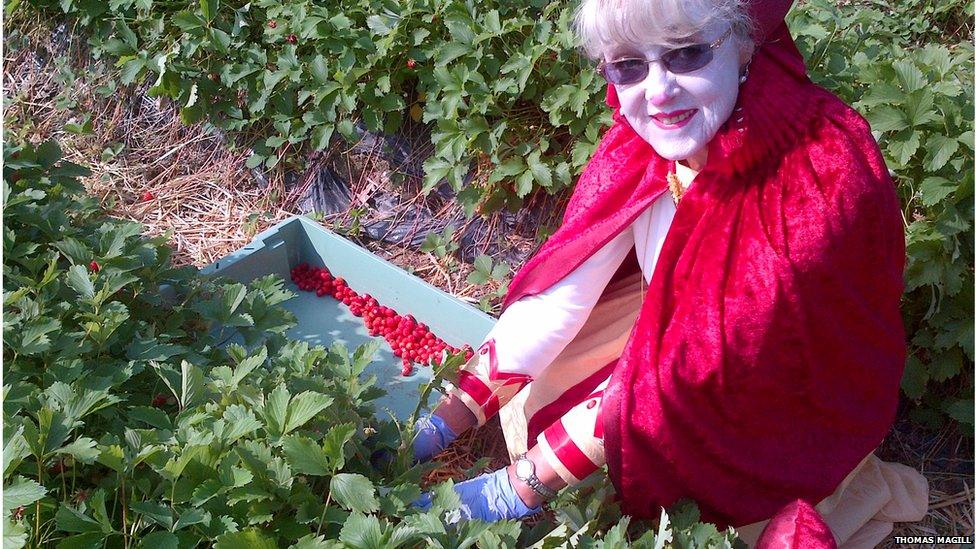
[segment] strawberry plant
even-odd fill
[[[455,231],[453,226],[448,225],[441,233],[429,233],[419,249],[424,252],[431,252],[435,254],[437,258],[442,259],[458,250],[460,246],[454,241]]]
[[[710,546],[728,546],[735,534],[714,532],[696,521],[677,523],[688,511],[678,508],[674,520],[638,525],[618,515],[605,488],[597,499],[591,486],[564,493],[553,505],[561,522],[544,521],[531,529],[516,523],[456,522],[459,500],[450,482],[431,487],[433,508],[421,514],[410,505],[421,493],[421,477],[431,466],[410,464],[410,427],[378,417],[370,402],[380,394],[373,378],[362,376],[378,345],[374,342],[351,351],[337,342],[326,349],[284,336],[296,319],[280,305],[291,296],[280,279],[265,276],[247,285],[198,277],[194,268],[173,268],[165,238],[142,238],[140,225],[108,218],[77,180],[88,170],[62,160],[56,143],[6,145],[3,166],[4,252],[3,429],[4,547],[322,547],[519,547],[546,538],[547,546],[627,546],[689,547],[706,539]],[[398,333],[423,326],[387,314],[379,304],[350,294],[343,298],[375,319],[395,319]],[[459,352],[437,367],[441,376],[458,367],[465,359]],[[297,269],[302,289],[311,289],[311,269]],[[436,383],[423,388],[418,414]],[[349,287],[335,277],[332,290]],[[395,455],[391,461],[374,459],[383,453]]]
[[[936,426],[948,417],[973,427],[973,230],[974,134],[973,47],[970,35],[944,45],[933,40],[947,40],[942,32],[972,18],[972,3],[912,0],[913,9],[880,1],[867,6],[812,0],[794,12],[792,27],[811,66],[814,79],[835,92],[865,115],[878,139],[901,196],[905,222],[908,259],[902,308],[910,349],[901,390],[916,404],[914,418]],[[890,14],[894,8],[903,15],[895,19]]]
[[[507,293],[508,283],[505,279],[507,275],[512,271],[507,262],[502,262],[495,264],[489,256],[481,255],[476,258],[473,264],[474,270],[467,276],[467,283],[477,285],[483,285],[493,282],[498,285],[495,289],[481,298],[479,302],[479,306],[483,311],[492,312],[492,302],[501,299]]]
[[[93,55],[110,58],[119,68],[121,83],[151,82],[150,95],[174,100],[187,124],[206,119],[242,144],[254,145],[249,167],[299,162],[303,151],[324,149],[336,133],[353,140],[355,120],[361,119],[370,131],[397,130],[407,112],[432,127],[433,155],[425,163],[424,188],[428,191],[447,179],[470,214],[477,204],[484,213],[505,206],[517,208],[532,191],[558,192],[569,187],[595,146],[600,128],[611,120],[602,104],[603,83],[576,50],[570,24],[575,3],[485,2],[475,5],[454,0],[416,0],[406,3],[342,1],[332,3],[261,1],[251,3],[208,1],[202,3],[129,1],[102,3],[43,0],[29,0],[24,6],[70,17],[89,32]],[[465,187],[463,178],[473,163],[494,168],[474,184]]]

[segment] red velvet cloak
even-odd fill
[[[802,58],[782,23],[757,51],[740,92],[737,111],[709,144],[708,161],[677,209],[634,328],[605,393],[602,412],[609,472],[627,514],[656,518],[660,508],[686,496],[698,502],[704,519],[722,526],[739,526],[768,518],[794,499],[820,502],[882,440],[893,421],[905,356],[904,335],[899,310],[905,252],[902,220],[895,189],[866,121],[833,95],[809,82]],[[628,126],[617,108],[613,121],[577,184],[561,226],[514,278],[504,306],[551,287],[626,227],[667,189],[665,177],[670,165]],[[566,399],[553,405],[567,409],[576,403]],[[619,108],[611,86],[607,103]],[[550,410],[539,417],[559,417],[560,410]]]

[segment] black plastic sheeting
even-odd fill
[[[459,246],[458,253],[462,261],[472,263],[478,255],[486,254],[513,264],[522,264],[530,252],[516,249],[504,243],[503,235],[512,232],[521,223],[531,223],[533,227],[538,221],[538,215],[525,209],[513,214],[507,211],[500,214],[501,225],[492,236],[489,223],[477,216],[467,221],[460,209],[450,218],[438,218],[426,207],[402,203],[399,194],[377,189],[370,197],[368,216],[360,219],[360,227],[365,235],[374,240],[392,243],[419,250],[430,234],[442,234],[448,226],[453,227]],[[386,161],[393,170],[411,177],[424,178],[423,163],[432,151],[428,127],[411,122],[392,135],[370,132],[359,124],[356,128],[360,140],[350,149],[353,154],[374,155]],[[347,210],[351,202],[351,187],[332,167],[327,166],[319,169],[306,193],[298,203],[301,213],[317,212],[326,215],[338,214]],[[453,199],[456,193],[445,179],[433,192],[444,200]],[[464,184],[469,184],[473,176],[473,170],[464,177]]]

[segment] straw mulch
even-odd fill
[[[5,122],[8,134],[38,142],[56,137],[68,159],[92,168],[85,184],[119,217],[143,223],[147,235],[169,234],[177,263],[203,266],[248,243],[256,233],[294,214],[317,163],[331,163],[350,183],[353,199],[350,209],[325,219],[330,228],[348,228],[354,223],[354,209],[368,205],[371,193],[394,188],[389,179],[393,170],[375,155],[352,155],[337,147],[313,158],[310,173],[288,187],[279,173],[260,178],[245,167],[246,153],[229,151],[220,137],[199,127],[183,127],[173,106],[144,98],[143,90],[121,90],[102,98],[95,89],[109,82],[112,71],[90,60],[86,51],[67,29],[59,28],[52,35],[50,22],[7,18],[4,24],[8,39],[15,28],[21,32],[18,49],[5,48],[3,69],[6,98]],[[908,464],[925,473],[931,486],[930,509],[923,522],[898,525],[895,535],[964,535],[973,533],[973,443],[950,427],[934,434],[902,418],[879,451],[882,458]],[[470,265],[449,257],[441,258],[406,247],[352,237],[369,250],[416,274],[436,286],[472,303],[494,287],[467,284]],[[508,460],[497,421],[463,436],[438,458],[444,465],[430,474],[429,480],[460,479],[483,456],[491,457],[487,468],[499,468]],[[418,195],[415,182],[399,189],[403,203],[427,207],[438,216],[454,215],[457,205]],[[528,230],[507,234],[496,219],[489,219],[491,238],[508,238],[511,245],[530,251],[535,243]],[[66,123],[79,120],[82,112],[90,114],[93,133],[78,135],[63,131]],[[53,60],[64,58],[76,77],[70,78]],[[547,223],[558,217],[559,207],[548,203]],[[116,156],[105,149],[124,145]],[[154,198],[142,199],[147,190]]]

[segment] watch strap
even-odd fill
[[[547,486],[539,479],[535,473],[535,465],[527,457],[525,453],[517,456],[516,462],[524,460],[528,462],[532,465],[532,472],[527,478],[517,474],[517,477],[524,482],[537,493],[545,499],[551,499],[558,495],[556,491]],[[518,468],[516,464],[516,472]]]

